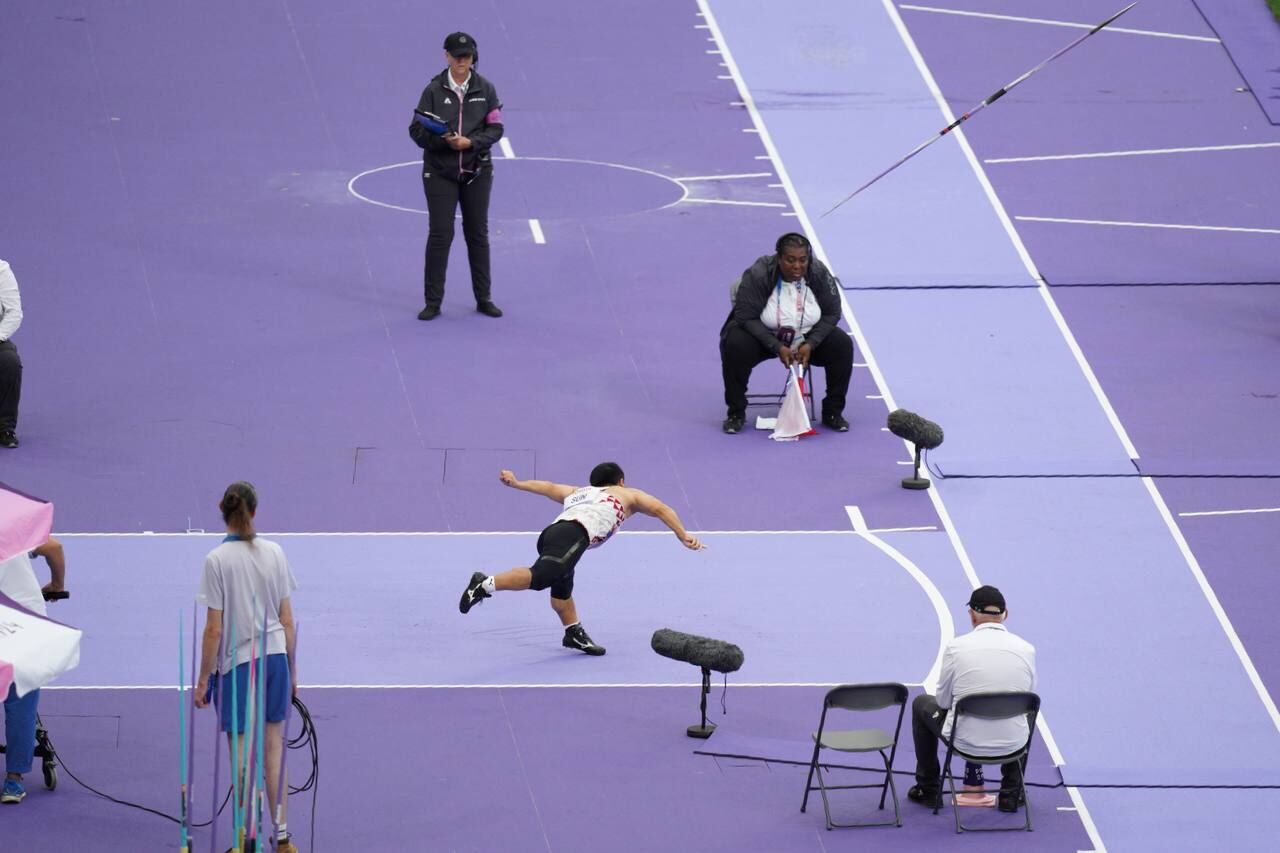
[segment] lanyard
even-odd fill
[[[803,324],[805,311],[807,307],[807,301],[805,297],[805,289],[802,285],[803,279],[797,281],[796,292],[796,307],[795,312],[798,317],[795,328],[796,333],[802,333]],[[777,321],[776,326],[782,329],[781,304],[783,285],[783,281],[780,276],[776,285],[776,300],[775,304]]]

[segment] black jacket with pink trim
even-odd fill
[[[490,149],[503,135],[504,129],[501,117],[502,104],[492,83],[473,70],[464,103],[459,104],[457,95],[448,86],[446,69],[428,83],[419,100],[418,109],[437,115],[456,132],[471,140],[472,148],[457,152],[440,136],[432,133],[414,119],[409,126],[409,133],[414,142],[424,150],[424,171],[456,179],[491,167]]]

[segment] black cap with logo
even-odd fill
[[[444,48],[451,56],[458,57],[466,55],[477,56],[477,47],[475,41],[471,36],[463,32],[454,32],[447,36],[444,42]]]
[[[983,585],[973,591],[967,605],[976,612],[989,615],[999,615],[1004,613],[1006,609],[1005,599],[1000,591],[995,586]]]

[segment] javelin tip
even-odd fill
[[[1089,34],[1093,34],[1109,25],[1137,5],[1138,0],[1134,1],[1095,27]]]

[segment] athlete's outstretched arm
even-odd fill
[[[692,550],[700,550],[706,547],[697,538],[686,531],[676,512],[660,500],[651,495],[637,489],[631,489],[633,496],[633,507],[635,511],[659,519],[674,533],[684,546]]]
[[[573,486],[542,480],[518,480],[512,471],[503,469],[500,473],[500,481],[510,487],[544,496],[558,503],[562,503],[571,494],[576,490]]]

